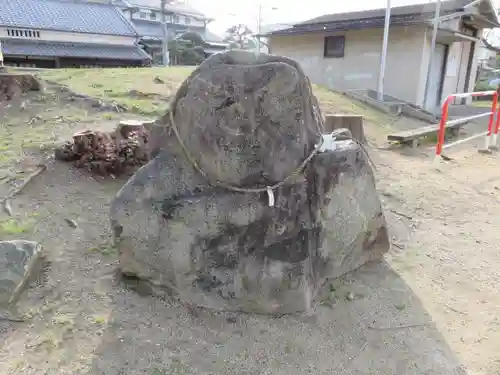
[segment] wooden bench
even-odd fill
[[[418,147],[420,139],[433,134],[437,135],[439,130],[439,125],[431,125],[415,129],[403,131],[388,135],[388,141],[398,142],[404,145],[409,145],[413,148]],[[459,132],[461,128],[465,123],[461,122],[457,122],[446,126],[447,132],[453,136],[458,136]]]

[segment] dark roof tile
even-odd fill
[[[43,30],[55,30],[71,32],[131,36],[136,35],[136,31],[116,7],[107,4],[66,2],[54,0],[0,0],[0,26],[27,28],[33,28]]]
[[[300,23],[297,25],[335,22],[362,19],[376,18],[385,16],[385,8],[381,8],[377,9],[367,10],[361,11],[331,14],[320,16]],[[391,16],[397,16],[433,14],[436,7],[436,2],[434,2],[401,6],[391,8]],[[473,1],[471,0],[447,0],[441,2],[440,9],[441,7],[441,12],[447,12],[457,10]]]
[[[64,57],[90,58],[103,59],[132,60],[147,60],[151,57],[139,47],[135,46],[102,45],[82,43],[66,43],[26,40],[22,39],[4,39],[2,41],[3,55],[10,55],[24,56],[29,55],[34,56],[55,57],[53,56]]]

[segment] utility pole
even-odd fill
[[[258,13],[257,28],[257,56],[261,55],[260,54],[261,47],[260,38],[261,30],[262,12],[262,5],[263,4],[259,3]]]
[[[166,20],[166,9],[165,11],[166,4],[166,0],[161,0],[161,12],[162,34],[162,61],[164,66],[168,66],[169,64],[168,40],[168,28]]]
[[[0,70],[3,70],[4,66],[4,62],[2,48],[2,43],[0,40]]]
[[[383,38],[381,56],[380,61],[380,65],[378,78],[377,91],[377,96],[379,101],[383,101],[384,95],[384,81],[386,62],[387,51],[390,21],[391,11],[391,4],[390,0],[387,0],[385,16],[384,25]]]
[[[437,35],[440,11],[441,0],[437,0],[436,5],[433,26],[433,30],[431,44],[429,54],[428,67],[424,95],[424,107],[427,107],[428,104],[433,106],[437,103],[428,103],[428,96],[431,76],[433,57],[435,50]],[[433,108],[430,109],[433,110]]]

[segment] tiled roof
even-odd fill
[[[65,2],[54,0],[0,0],[0,26],[13,27],[30,28],[85,33],[131,36],[136,35],[134,28],[125,18],[119,9],[113,6],[105,4]]]
[[[197,10],[186,4],[180,3],[176,4],[172,2],[169,5],[167,0],[167,4],[165,6],[166,11],[169,12],[184,14],[190,15],[197,16],[203,19],[207,17],[203,13]],[[146,8],[155,9],[159,10],[161,5],[161,0],[126,0],[123,2],[133,7],[133,6]]]
[[[385,8],[380,8],[361,11],[330,14],[314,18],[300,23],[301,25],[308,24],[324,23],[355,20],[376,18],[385,16]],[[391,17],[396,16],[419,15],[433,15],[436,7],[436,1],[432,1],[427,3],[391,7]],[[468,0],[445,0],[441,2],[441,13],[459,10],[472,1]]]
[[[139,47],[135,46],[102,45],[82,43],[65,43],[27,40],[23,39],[2,39],[3,55],[14,55],[23,56],[27,55],[34,56],[55,57],[53,56],[62,57],[90,58],[103,59],[132,60],[147,60],[151,57]]]
[[[162,27],[161,23],[156,22],[139,21],[133,20],[132,22],[138,33],[140,37],[152,37],[161,38],[163,34],[162,31]]]
[[[148,39],[161,39],[163,35],[162,25],[158,22],[152,22],[136,20],[132,21],[140,37],[145,37]],[[208,30],[203,31],[199,30],[193,30],[191,27],[191,30],[201,35],[204,40],[208,43],[214,42],[215,43],[223,43],[223,39],[219,36],[213,33]],[[167,32],[171,34],[175,35],[182,34],[190,29],[187,27],[185,27],[185,31],[178,27],[168,27]]]
[[[224,42],[223,38],[216,34],[208,30],[205,30],[204,40],[207,42],[222,43]]]
[[[278,35],[296,35],[310,33],[320,33],[334,32],[357,29],[376,28],[383,27],[385,20],[385,8],[380,8],[354,12],[338,13],[325,15],[318,17],[296,24],[293,27],[269,32],[263,36]],[[436,0],[426,3],[392,7],[391,12],[390,24],[396,26],[402,26],[427,22],[433,18],[436,5]],[[455,13],[463,9],[463,7],[472,2],[469,0],[445,0],[441,2],[440,15],[442,16]]]

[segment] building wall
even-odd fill
[[[323,85],[336,90],[344,91],[354,89],[376,89],[377,85],[383,35],[383,29],[365,29],[327,35],[345,35],[345,56],[341,58],[324,58],[324,39],[327,34],[312,34],[296,36],[274,36],[269,39],[270,50],[274,54],[286,56],[294,59],[299,62],[313,83]],[[411,102],[417,102],[421,86],[420,77],[424,60],[422,54],[426,32],[423,27],[411,26],[413,27],[392,27],[390,30],[385,73],[384,88],[384,93]]]
[[[101,44],[124,45],[134,45],[136,38],[132,36],[119,36],[109,35],[91,34],[45,30],[35,30],[19,28],[14,28],[0,27],[0,39],[17,38],[23,38],[27,39],[60,42],[88,43]],[[13,31],[19,35],[11,35]],[[33,31],[38,31],[39,33],[34,34]],[[29,36],[29,31],[32,31],[31,36]],[[27,33],[28,31],[28,35],[24,35]]]
[[[204,28],[206,23],[202,20],[199,20],[191,16],[187,15],[175,14],[177,15],[166,15],[166,22],[172,24],[182,26],[197,27]],[[160,11],[156,12],[146,9],[139,9],[139,11],[131,14],[130,12],[124,12],[124,14],[128,19],[133,20],[138,20],[154,22],[161,22],[161,18]]]
[[[383,35],[383,29],[367,29],[363,30],[354,30],[330,35],[345,35],[345,56],[341,58],[324,58],[324,39],[327,34],[310,34],[294,36],[274,36],[268,39],[271,53],[292,58],[299,62],[313,83],[323,85],[335,90],[344,91],[355,89],[377,89],[377,85]],[[425,90],[431,42],[432,30],[423,26],[390,27],[384,84],[384,93],[413,103],[419,106],[424,106]],[[442,87],[441,100],[453,93],[473,91],[477,69],[477,58],[474,58],[468,87],[465,86],[471,41],[466,40],[445,43],[449,46]],[[444,26],[455,29],[459,23],[454,21]],[[479,43],[475,44],[475,50],[479,49]]]
[[[449,94],[469,92],[474,91],[479,59],[479,53],[481,46],[480,42],[475,43],[469,40],[459,39],[452,41],[448,40],[443,43],[438,36],[437,43],[448,44],[448,53],[445,70],[441,100],[444,101]],[[473,32],[462,27],[461,23],[458,19],[454,27],[454,29],[473,37]],[[428,56],[431,45],[431,30],[429,29],[426,41],[425,49],[424,53]],[[473,58],[468,81],[467,79],[468,67],[471,49],[472,47]],[[455,100],[455,104],[466,103],[471,104],[472,98]],[[423,69],[423,74],[427,75],[427,65]],[[478,35],[481,35],[481,29],[480,31]]]

